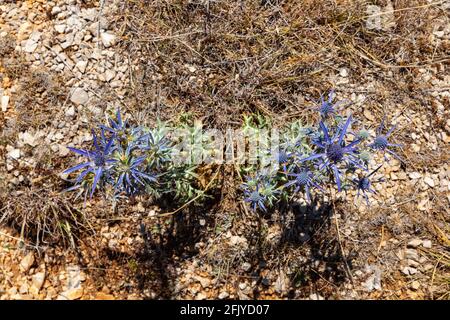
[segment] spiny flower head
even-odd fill
[[[314,187],[323,191],[323,190],[319,185],[316,180],[315,173],[307,168],[301,168],[298,173],[291,173],[287,175],[289,176],[295,178],[284,185],[285,188],[295,185],[295,193],[302,189],[305,192],[308,202],[311,198],[310,189]]]
[[[385,152],[387,152],[392,155],[400,161],[403,162],[403,160],[393,151],[388,148],[390,147],[401,147],[401,145],[400,144],[396,144],[389,142],[389,138],[393,131],[395,130],[396,126],[394,126],[390,129],[389,129],[387,133],[383,134],[382,132],[384,128],[384,118],[380,125],[377,129],[376,134],[374,141],[368,146],[375,150],[379,150]]]
[[[267,210],[264,204],[265,200],[266,202],[266,197],[261,194],[258,189],[257,190],[247,193],[244,199],[245,202],[249,202],[251,207],[255,212],[257,208],[259,208],[264,211],[266,211]]]
[[[99,125],[102,130],[102,135],[104,131],[109,132],[114,135],[117,143],[125,147],[129,144],[138,142],[141,135],[141,128],[137,126],[130,126],[126,120],[124,121],[121,116],[120,109],[118,109],[114,120],[112,117],[108,118],[109,126]]]
[[[145,172],[145,156],[137,156],[132,153],[137,149],[130,144],[126,149],[119,147],[115,154],[116,162],[114,163],[113,170],[117,177],[114,186],[116,193],[119,193],[124,190],[128,195],[135,194],[142,190],[149,183],[157,183],[156,177]]]
[[[334,94],[334,90],[331,90],[328,95],[328,99],[326,100],[325,101],[322,95],[321,96],[319,105],[317,109],[319,112],[322,118],[325,119],[333,115],[333,116],[337,114],[338,109],[336,108],[344,101],[340,101],[338,102],[333,104]]]
[[[170,156],[171,150],[169,141],[165,135],[161,135],[156,132],[148,131],[140,138],[140,142],[139,146],[146,156],[147,161],[149,166],[159,168],[165,163],[170,160]]]
[[[269,175],[267,170],[263,170],[262,172],[254,177],[246,177],[246,182],[241,185],[244,192],[244,198],[245,202],[249,202],[253,210],[256,210],[256,208],[260,208],[261,210],[266,211],[268,206],[272,206],[278,195],[280,191],[276,187],[275,183],[272,179],[271,175]]]
[[[372,188],[372,184],[384,181],[382,178],[375,180],[370,180],[371,176],[375,174],[382,166],[381,165],[378,167],[370,173],[359,178],[353,180],[354,185],[355,184],[357,191],[357,197],[358,197],[362,194],[366,201],[367,205],[369,205],[368,193],[376,193],[376,191]]]
[[[352,119],[351,115],[345,123],[343,127],[337,127],[334,136],[330,136],[330,131],[322,120],[320,121],[319,126],[323,134],[322,139],[313,139],[312,143],[318,148],[318,152],[314,153],[308,157],[300,160],[300,163],[317,159],[321,161],[319,168],[319,170],[326,168],[329,171],[333,173],[338,189],[338,191],[341,191],[341,182],[340,171],[337,164],[345,163],[344,162],[360,168],[366,170],[360,163],[360,161],[357,156],[357,150],[356,146],[361,142],[359,138],[348,144],[345,143],[345,138]]]
[[[88,161],[79,164],[64,171],[63,174],[69,174],[76,171],[84,169],[80,174],[75,181],[75,187],[78,187],[79,185],[88,174],[93,174],[92,188],[91,189],[90,196],[91,198],[99,182],[115,162],[116,160],[111,158],[111,154],[114,136],[107,141],[98,142],[95,132],[92,130],[94,151],[91,151],[69,147],[68,149],[87,158]]]

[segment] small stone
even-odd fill
[[[274,285],[275,287],[275,291],[280,294],[286,293],[288,289],[289,285],[289,279],[283,271],[280,271],[280,272],[276,280]]]
[[[97,16],[97,13],[96,8],[89,8],[87,9],[83,9],[82,12],[82,16],[85,20],[90,21],[92,22],[96,20]]]
[[[246,262],[242,264],[242,269],[247,272],[251,269],[252,266],[251,265],[249,262]]]
[[[115,76],[116,75],[114,71],[109,69],[105,71],[104,78],[107,83],[108,82],[112,80]]]
[[[104,292],[100,292],[95,295],[95,300],[115,300],[114,296],[110,294],[102,293]]]
[[[411,260],[419,261],[419,256],[416,250],[412,249],[407,249],[405,253],[405,257],[408,259],[413,259]]]
[[[415,144],[411,144],[411,146],[414,152],[416,153],[420,152],[421,149],[419,145]]]
[[[372,113],[367,109],[366,108],[363,112],[363,114],[368,120],[372,121],[376,120],[375,119]]]
[[[12,288],[8,289],[7,293],[10,295],[14,295],[18,293],[18,291],[16,287],[10,287]]]
[[[428,271],[434,268],[434,265],[432,264],[426,264],[423,266],[423,270],[426,271]]]
[[[122,86],[122,82],[117,80],[113,81],[110,83],[110,85],[113,89],[114,88],[118,88]]]
[[[22,284],[19,289],[19,293],[22,294],[28,294],[29,287],[28,287],[27,283],[22,283]]]
[[[40,40],[41,34],[41,33],[37,31],[33,31],[35,32],[32,32],[29,38],[26,42],[25,44],[24,51],[28,52],[29,53],[33,53],[36,49],[38,45],[38,41]]]
[[[205,293],[201,292],[197,294],[195,298],[195,300],[205,300],[207,297]]]
[[[193,278],[195,279],[195,280],[199,282],[200,282],[201,286],[204,288],[206,288],[210,286],[211,282],[208,278],[203,277],[199,276],[197,276]]]
[[[435,185],[434,180],[430,177],[428,176],[424,178],[424,182],[429,186],[433,188],[434,186],[435,188]]]
[[[247,284],[245,283],[240,283],[239,286],[240,291],[241,290],[245,290],[247,288]]]
[[[9,99],[10,99],[9,96],[2,96],[1,103],[1,110],[4,112],[6,112],[8,107]]]
[[[56,6],[54,6],[51,11],[51,15],[56,15],[62,11],[60,7]]]
[[[84,73],[86,70],[88,62],[86,61],[78,61],[75,66],[80,72],[84,74]]]
[[[231,245],[238,245],[247,243],[247,239],[243,237],[237,236],[231,236],[230,241]]]
[[[102,32],[100,36],[102,42],[105,47],[107,48],[115,44],[116,42],[116,37],[114,34],[107,32]]]
[[[422,244],[422,240],[419,239],[415,239],[408,242],[407,246],[411,248],[416,248]]]
[[[310,300],[324,300],[324,296],[323,298],[321,295],[314,293],[316,294],[311,294],[309,297]]]
[[[432,247],[432,243],[431,240],[424,240],[422,244],[424,248],[426,248],[430,249]]]
[[[419,179],[423,176],[418,172],[413,172],[409,173],[409,175],[410,179],[417,180],[415,179]]]
[[[37,144],[37,142],[34,136],[33,136],[29,133],[25,131],[22,137],[24,143],[30,145],[31,147],[35,147]]]
[[[65,291],[59,294],[57,300],[75,300],[80,299],[83,295],[83,288],[81,287],[77,287],[79,288],[73,288]]]
[[[417,267],[421,264],[418,261],[410,259],[407,259],[406,261],[408,266],[413,267]]]
[[[432,33],[438,38],[443,38],[445,34],[445,31],[444,30],[438,31],[440,30],[437,30]]]
[[[413,281],[410,286],[412,288],[410,289],[417,290],[421,287],[419,286],[421,286],[419,281]]]
[[[72,106],[70,107],[66,110],[65,115],[70,118],[74,117],[75,115],[75,108],[76,107]]]
[[[18,160],[20,158],[21,154],[21,153],[20,149],[14,149],[9,152],[8,153],[8,157],[14,159],[14,160]]]
[[[25,43],[24,50],[25,51],[29,53],[33,53],[36,49],[38,45],[37,43],[30,39]]]
[[[417,273],[417,269],[416,269],[412,267],[405,267],[400,271],[406,275],[413,275]]]
[[[32,265],[34,264],[35,260],[34,254],[33,252],[29,252],[21,261],[20,264],[20,268],[22,272],[28,272]]]
[[[58,152],[61,157],[63,157],[67,156],[70,152],[70,150],[64,145],[59,145],[59,149]]]
[[[65,32],[66,26],[67,25],[61,24],[57,25],[54,26],[54,27],[57,32],[61,34],[63,34]]]
[[[227,298],[229,297],[229,293],[225,291],[223,292],[222,292],[218,295],[218,299],[222,299],[222,300]]]
[[[381,290],[381,284],[382,272],[380,268],[375,265],[371,265],[366,268],[367,272],[372,272],[372,273],[369,277],[363,284],[366,289],[368,292],[372,292],[374,290]]]
[[[347,77],[348,75],[348,70],[345,68],[340,69],[340,73],[339,71],[341,77]]]
[[[80,88],[76,88],[73,92],[70,99],[75,105],[83,105],[87,103],[89,99],[89,97],[88,93],[84,90]]]
[[[31,288],[34,294],[38,294],[41,289],[44,283],[45,279],[45,272],[39,272],[32,276],[32,288]]]

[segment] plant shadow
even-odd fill
[[[315,292],[328,296],[333,295],[337,289],[347,282],[351,280],[352,261],[355,257],[355,253],[351,252],[344,256],[338,235],[334,218],[334,214],[339,213],[332,204],[322,201],[313,200],[311,204],[292,203],[289,207],[281,208],[280,223],[283,226],[279,240],[271,250],[280,254],[286,252],[291,260],[296,260],[288,276],[287,290],[284,294],[287,298],[292,299]],[[256,288],[253,292],[255,300],[260,296],[260,288]],[[264,252],[260,252],[257,257],[265,256]],[[292,248],[296,248],[294,255]],[[268,248],[259,248],[263,251]]]
[[[177,295],[177,283],[174,282],[177,277],[176,265],[180,262],[191,258],[198,254],[200,250],[195,246],[199,242],[207,235],[207,231],[214,223],[213,215],[209,214],[217,203],[212,199],[203,203],[203,206],[186,208],[170,216],[158,221],[156,224],[150,226],[144,223],[140,224],[140,233],[144,241],[142,248],[136,254],[137,265],[136,276],[139,291],[144,291],[150,287],[153,292],[153,297],[148,298],[172,299]]]

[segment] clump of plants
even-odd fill
[[[402,160],[392,149],[401,145],[391,143],[390,137],[395,127],[384,133],[384,121],[377,130],[375,137],[371,137],[369,133],[364,127],[352,128],[355,122],[351,115],[347,117],[341,115],[344,104],[340,102],[333,103],[333,91],[326,100],[321,98],[316,110],[320,117],[318,125],[308,126],[303,126],[299,120],[287,125],[281,131],[278,145],[274,148],[260,148],[259,160],[258,165],[254,164],[240,167],[246,179],[242,185],[245,203],[247,201],[252,209],[265,211],[280,201],[290,201],[295,197],[304,195],[306,201],[310,202],[315,193],[326,193],[333,187],[339,192],[355,189],[358,197],[362,196],[369,206],[369,194],[375,194],[374,184],[381,182],[383,178],[374,177],[383,164],[375,163],[375,153],[384,153],[384,159],[388,161],[387,154]],[[256,136],[263,130],[271,129],[270,123],[259,116],[245,119],[244,124],[244,130],[253,132]],[[267,161],[270,165],[260,165]]]
[[[199,178],[197,174],[198,165],[188,159],[190,153],[176,148],[178,136],[174,136],[165,123],[158,121],[156,126],[152,128],[133,124],[123,119],[119,109],[116,114],[109,118],[106,125],[99,125],[96,129],[92,129],[92,145],[90,149],[81,149],[69,147],[71,151],[83,157],[84,161],[64,171],[65,175],[79,174],[74,179],[70,180],[73,184],[67,191],[78,190],[79,196],[83,195],[86,202],[87,197],[92,197],[97,190],[101,190],[115,199],[131,197],[142,194],[147,194],[158,198],[166,194],[181,202],[202,196],[203,191],[200,187]],[[182,123],[178,126],[182,131],[191,134],[188,124]],[[173,160],[177,157],[178,161]]]
[[[383,153],[385,161],[391,156],[401,159],[392,149],[401,146],[390,142],[394,127],[384,133],[384,120],[373,138],[364,127],[356,123],[351,116],[343,117],[344,102],[333,102],[333,91],[326,100],[321,97],[316,110],[319,117],[318,125],[304,125],[298,120],[288,124],[280,130],[272,126],[270,120],[260,115],[244,116],[244,122],[239,134],[244,137],[244,149],[248,149],[244,161],[238,156],[240,172],[244,179],[242,186],[245,202],[249,203],[252,209],[265,211],[281,201],[290,202],[293,198],[304,195],[306,201],[310,202],[316,193],[327,193],[333,188],[340,192],[353,189],[369,203],[369,194],[376,193],[373,185],[382,181],[381,177],[374,177],[383,164],[377,162],[376,153]],[[78,171],[70,190],[79,190],[79,194],[89,198],[99,189],[116,198],[131,197],[141,194],[151,195],[157,198],[165,194],[184,203],[204,196],[204,177],[198,177],[214,156],[225,151],[224,145],[212,143],[211,137],[202,131],[202,126],[188,117],[182,117],[182,121],[172,128],[161,122],[152,128],[132,124],[122,119],[122,115],[118,112],[109,118],[107,123],[92,130],[92,148],[88,150],[69,147],[72,151],[86,160],[68,169],[63,173],[71,175]]]

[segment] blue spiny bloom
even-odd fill
[[[290,153],[285,150],[279,150],[276,154],[276,160],[278,164],[282,166],[284,172],[286,173],[287,171],[287,166],[289,162],[292,155],[292,153]]]
[[[126,120],[124,121],[121,115],[119,108],[116,113],[116,119],[108,118],[109,126],[100,125],[102,132],[107,131],[114,135],[117,143],[123,146],[127,146],[129,143],[133,144],[138,142],[141,135],[141,127],[136,127],[130,126]]]
[[[376,191],[370,187],[373,185],[371,184],[385,181],[381,178],[377,180],[370,181],[370,177],[378,171],[382,166],[381,165],[378,167],[370,173],[360,178],[352,180],[354,181],[352,182],[356,185],[357,191],[357,197],[358,197],[362,194],[366,201],[367,205],[369,205],[368,193],[374,193],[375,195]]]
[[[357,156],[358,151],[356,147],[360,142],[359,138],[346,145],[344,139],[352,119],[351,115],[347,120],[342,128],[337,128],[334,136],[330,137],[330,132],[322,120],[319,125],[323,135],[323,139],[313,139],[312,143],[319,148],[319,152],[315,153],[308,157],[300,160],[302,162],[317,159],[321,160],[321,164],[319,168],[321,170],[325,168],[332,172],[339,191],[341,191],[341,183],[340,172],[338,165],[342,163],[345,163],[353,165],[363,170],[367,170],[360,162]]]
[[[304,190],[308,201],[312,200],[311,199],[310,189],[314,187],[323,191],[323,190],[318,184],[315,177],[315,173],[311,171],[307,168],[303,168],[297,173],[290,173],[287,175],[294,178],[294,179],[285,184],[284,187],[289,187],[295,185],[296,187],[294,191],[296,194],[300,189]]]
[[[111,154],[114,136],[110,138],[107,142],[102,140],[99,144],[94,130],[92,130],[94,151],[85,150],[68,147],[68,149],[89,159],[88,160],[64,171],[63,174],[69,174],[76,171],[84,169],[80,174],[75,181],[76,188],[88,174],[93,174],[92,188],[89,196],[92,197],[97,185],[105,175],[107,175],[109,170],[116,160],[111,158]]]
[[[396,126],[393,126],[386,134],[382,134],[382,132],[384,128],[384,118],[383,120],[378,128],[376,132],[376,136],[374,140],[369,146],[370,147],[375,150],[379,150],[385,152],[387,152],[402,162],[404,161],[396,154],[396,153],[389,149],[389,147],[401,147],[401,145],[399,144],[394,144],[389,142],[389,138]]]
[[[328,100],[324,100],[323,96],[321,94],[320,102],[317,110],[318,110],[322,118],[325,119],[329,117],[330,116],[335,116],[337,113],[337,106],[338,106],[344,101],[340,101],[333,104],[334,92],[334,90],[331,90],[328,95]]]
[[[275,184],[267,170],[262,170],[262,173],[258,174],[255,178],[246,177],[246,182],[240,185],[244,192],[244,201],[249,202],[252,209],[255,210],[258,208],[264,211],[268,210],[267,209],[267,205],[272,206],[277,197],[275,196],[281,192],[277,189]]]
[[[115,154],[116,161],[113,168],[114,172],[117,176],[114,186],[116,193],[119,193],[123,190],[129,195],[135,194],[144,188],[149,183],[157,183],[156,177],[145,172],[145,164],[146,156],[137,156],[133,155],[133,151],[137,148],[130,143],[126,149],[119,147]]]
[[[259,191],[259,187],[257,185],[256,190],[249,192],[251,191],[244,190],[244,200],[245,202],[249,202],[251,207],[255,212],[257,208],[259,208],[264,211],[266,211],[267,210],[265,206],[266,197],[262,195]]]

